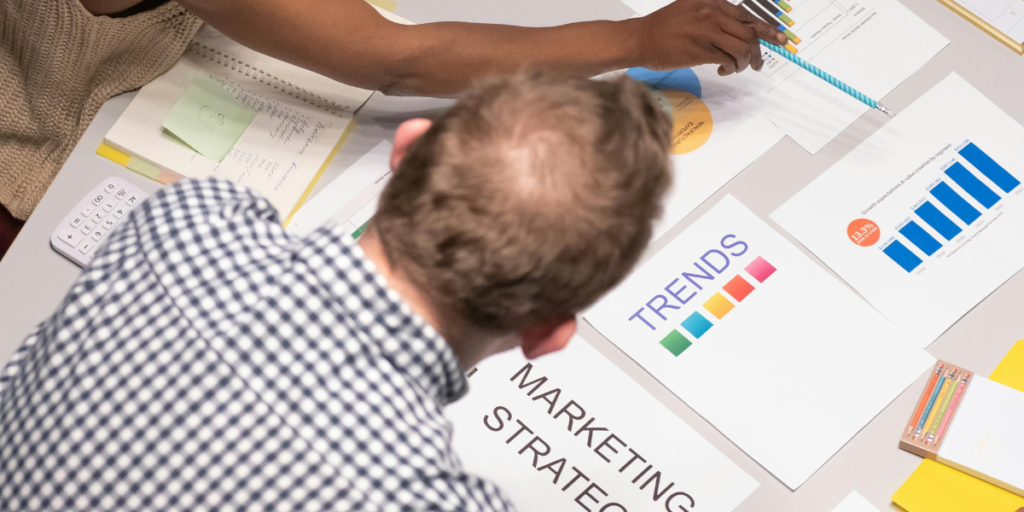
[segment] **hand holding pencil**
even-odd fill
[[[718,73],[723,76],[740,72],[749,67],[759,71],[763,64],[759,40],[773,41],[779,44],[787,44],[788,38],[777,29],[778,22],[770,24],[752,14],[748,10],[724,0],[678,0],[645,17],[633,20],[643,26],[638,32],[642,35],[639,42],[644,67],[656,70],[667,70],[711,63],[719,65]]]

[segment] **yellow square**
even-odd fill
[[[706,310],[719,319],[723,318],[727,313],[733,309],[734,305],[720,293],[715,293],[708,301],[703,304]]]

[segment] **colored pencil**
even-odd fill
[[[928,431],[928,435],[926,439],[926,444],[927,444],[934,439],[940,423],[945,416],[949,404],[958,386],[957,381],[957,376],[955,372],[951,378],[949,388],[946,394],[941,399],[942,404],[939,408],[934,421]]]
[[[892,113],[885,106],[870,98],[824,71],[796,56],[795,48],[791,49],[788,43],[785,48],[760,39],[760,44],[771,49],[782,57],[794,63],[861,102],[877,110],[890,117],[894,117]],[[790,32],[787,30],[787,37]],[[798,43],[798,39],[793,41]]]
[[[942,401],[937,399],[933,404],[927,417],[927,420],[924,424],[922,429],[919,429],[915,435],[915,439],[918,437],[922,437],[928,430],[937,413],[939,404]],[[950,383],[953,370],[950,370],[948,374],[944,376],[943,382],[939,392],[935,397],[944,397]]]
[[[920,434],[923,429],[927,416],[929,415],[936,399],[940,391],[941,386],[943,385],[946,379],[945,375],[942,375],[934,388],[923,413],[919,420],[913,437],[916,439]]]
[[[743,5],[747,7],[751,12],[759,17],[767,23],[774,25],[778,24],[776,28],[787,36],[794,44],[798,44],[802,41],[797,35],[788,29],[786,23],[778,23],[778,20],[754,2],[750,0],[743,0]],[[791,48],[788,44],[786,49],[791,52],[795,52],[795,48]]]
[[[914,426],[918,423],[930,395],[935,386],[945,365],[939,364],[929,381],[924,391],[905,435],[908,436],[914,431]]]
[[[955,394],[948,409],[948,414],[944,417],[934,441],[937,444],[941,439],[955,412],[958,403],[969,380],[969,376],[965,375],[958,386]]]

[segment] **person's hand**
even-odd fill
[[[744,8],[730,4],[727,0],[677,0],[667,6],[643,18],[638,19],[641,58],[647,68],[658,70],[676,69],[711,63],[720,65],[718,72],[723,76],[742,71],[749,66],[759,71],[763,64],[758,38],[780,45],[787,44],[787,37],[775,27],[756,17]]]

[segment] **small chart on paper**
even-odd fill
[[[900,221],[890,231],[894,234],[878,247],[882,253],[907,272],[922,273],[927,269],[926,261],[936,261],[953,256],[965,245],[1003,215],[1002,210],[1011,202],[1017,202],[1022,191],[1019,180],[970,140],[963,142],[954,148],[950,145],[940,151],[939,155],[949,155],[947,161],[940,166],[941,173],[925,187],[925,193],[909,209],[909,215]],[[852,236],[854,243],[864,245],[868,240],[863,237]]]
[[[954,73],[941,82],[772,214],[772,218],[797,238],[919,345],[926,346],[1024,266],[1024,185],[1024,128]]]

